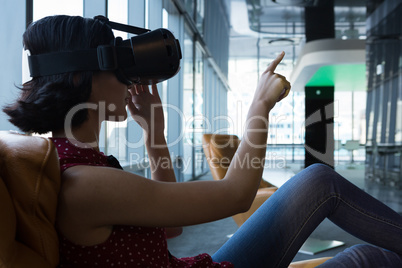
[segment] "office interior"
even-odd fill
[[[47,15],[63,14],[90,17],[102,14],[113,21],[151,29],[168,28],[180,42],[182,51],[181,70],[176,76],[158,85],[164,107],[166,123],[165,133],[178,181],[182,182],[200,179],[210,179],[209,168],[202,149],[202,135],[207,133],[222,134],[235,134],[241,137],[248,108],[260,74],[282,50],[287,55],[276,71],[286,76],[293,86],[287,99],[277,104],[270,116],[270,126],[265,167],[268,179],[279,186],[301,169],[314,162],[322,162],[353,178],[352,182],[388,204],[398,212],[402,212],[402,44],[401,38],[402,1],[398,0],[191,0],[1,0],[0,19],[1,36],[0,51],[2,62],[0,66],[0,101],[1,107],[14,100],[18,92],[18,86],[29,79],[25,53],[22,46],[22,35],[28,24]],[[150,177],[149,162],[143,142],[142,130],[132,119],[121,122],[107,122],[102,127],[100,146],[104,154],[113,154],[126,170]],[[0,113],[0,130],[18,131],[8,120],[5,114]],[[115,36],[130,37],[126,33],[115,31]]]

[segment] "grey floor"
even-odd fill
[[[229,236],[237,230],[237,226],[232,218],[226,218],[219,221],[185,227],[181,236],[168,240],[169,251],[176,257],[184,257],[193,256],[202,253],[214,254],[229,238]],[[371,182],[364,179],[364,166],[358,163],[354,165],[344,164],[337,165],[335,169],[346,178],[356,185],[377,198],[401,214],[402,212],[402,190],[394,187],[382,185],[375,182]],[[295,256],[294,261],[309,259],[319,257],[332,256],[350,246],[364,242],[352,236],[341,229],[328,220],[324,220],[312,234],[311,237],[326,240],[336,240],[345,242],[344,246],[322,252],[314,255],[299,253]],[[270,182],[279,186],[301,169],[300,165],[291,165],[290,167],[279,169],[269,169],[264,172],[264,177]],[[199,179],[203,180],[212,180],[211,175],[208,173]]]

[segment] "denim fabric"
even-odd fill
[[[327,261],[323,264],[317,267],[324,268],[362,268],[360,267],[369,268],[398,268],[402,267],[402,260],[401,256],[391,251],[387,250],[371,245],[356,245],[346,249],[342,252],[338,253],[335,257]]]
[[[314,164],[303,170],[279,188],[239,229],[213,256],[213,261],[230,261],[237,267],[287,267],[294,257],[304,242],[318,225],[326,218],[330,220],[346,231],[360,239],[395,252],[402,255],[402,216],[349,182],[329,167],[321,164]]]

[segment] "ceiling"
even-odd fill
[[[230,49],[230,57],[240,57],[257,56],[257,42],[260,38],[259,45],[260,49],[264,50],[266,56],[272,53],[269,51],[277,51],[277,45],[291,47],[305,43],[304,16],[305,5],[289,5],[279,4],[276,2],[303,2],[310,3],[309,5],[316,5],[330,0],[234,0],[230,0],[231,32],[232,45]],[[366,0],[334,0],[335,26],[335,30],[336,38],[342,38],[344,39],[353,38],[365,39]],[[276,43],[274,42],[279,39],[285,39],[289,42]],[[254,49],[245,49],[245,47],[252,48],[254,45]]]
[[[287,59],[291,59],[289,68],[296,67],[306,41],[305,34],[305,30],[304,11],[306,6],[318,6],[329,2],[332,0],[230,0],[231,36],[229,54],[230,58],[255,58],[271,60],[281,51],[285,51]],[[335,38],[341,40],[364,40],[366,32],[365,26],[366,18],[366,0],[334,0],[335,28]],[[316,71],[322,66],[317,65]],[[333,73],[333,77],[339,77],[339,76]],[[309,81],[310,77],[303,80]],[[332,70],[340,70],[336,68]]]
[[[353,28],[358,30],[365,25],[366,5],[364,0],[319,0],[321,1],[313,0],[246,0],[250,28],[254,31],[270,34],[276,34],[285,35],[291,37],[304,35],[304,13],[305,7],[316,7],[330,5],[331,1],[334,1],[333,5],[335,14],[335,24],[338,31],[341,31]],[[286,5],[277,3],[294,3]],[[340,32],[337,34],[345,34]],[[364,31],[359,33],[364,34]]]

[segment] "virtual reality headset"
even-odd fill
[[[113,71],[116,75],[119,81],[128,85],[135,83],[148,85],[155,84],[173,77],[180,70],[180,60],[182,56],[179,42],[169,30],[161,28],[151,31],[147,29],[132,26],[109,21],[106,17],[98,16],[93,19],[98,19],[103,21],[113,29],[127,32],[137,35],[125,40],[120,37],[115,38],[113,44],[105,45],[101,45],[96,48],[90,49],[42,54],[28,56],[28,62],[31,77],[35,77],[59,74],[63,73],[81,71]]]

